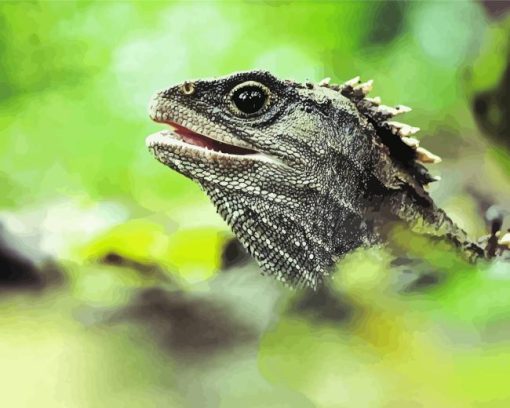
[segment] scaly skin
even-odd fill
[[[356,248],[385,243],[388,229],[396,222],[405,224],[414,231],[451,242],[469,256],[483,256],[483,251],[434,204],[423,185],[434,180],[418,161],[429,162],[439,161],[438,157],[416,146],[416,140],[408,137],[418,129],[387,120],[396,114],[410,110],[404,107],[391,108],[365,97],[372,83],[361,84],[356,80],[340,85],[318,84],[301,84],[276,78],[268,72],[250,71],[210,80],[199,80],[175,86],[156,94],[150,109],[151,118],[158,122],[170,124],[174,129],[151,135],[147,140],[148,148],[160,162],[199,183],[240,241],[257,261],[263,271],[292,284],[317,287],[338,259]],[[263,100],[262,108],[250,114],[242,113],[242,98],[248,98],[254,105]]]

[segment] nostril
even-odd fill
[[[179,87],[179,89],[180,93],[184,95],[192,95],[195,91],[195,84],[192,82],[187,81]]]

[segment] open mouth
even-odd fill
[[[225,166],[228,162],[233,165],[240,164],[244,165],[250,163],[263,162],[274,165],[285,166],[281,160],[269,154],[256,150],[246,142],[224,132],[219,132],[213,136],[202,135],[202,130],[188,128],[186,123],[180,124],[156,114],[151,116],[155,122],[167,125],[169,129],[158,132],[147,137],[146,145],[156,158],[166,164],[174,163],[180,159],[213,163],[221,163]],[[213,132],[212,128],[205,123],[200,128]]]
[[[146,144],[159,160],[165,162],[175,160],[161,153],[166,152],[191,160],[205,160],[211,162],[233,163],[238,162],[263,162],[277,164],[283,164],[278,159],[259,151],[253,149],[245,142],[229,136],[216,137],[206,136],[198,132],[173,121],[151,117],[155,122],[168,125],[170,129],[158,132],[147,137]]]
[[[222,142],[211,138],[191,130],[174,122],[168,122],[173,131],[173,134],[179,138],[183,142],[190,145],[199,147],[208,150],[210,150],[221,153],[225,153],[233,155],[250,155],[257,154],[257,151],[242,147]]]

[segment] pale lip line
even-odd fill
[[[198,155],[206,158],[219,160],[252,161],[256,161],[281,165],[282,163],[278,160],[270,156],[263,153],[259,153],[243,155],[239,155],[215,151],[207,148],[187,143],[182,140],[178,134],[171,130],[165,130],[149,135],[146,139],[146,146],[151,150],[159,148],[163,148],[163,150],[170,150],[174,152],[179,152],[180,155],[186,156],[192,158]]]

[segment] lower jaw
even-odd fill
[[[233,150],[241,149],[244,154],[239,154],[219,151],[188,143],[176,133],[169,130],[165,130],[153,134],[147,137],[146,144],[153,151],[156,158],[165,164],[170,165],[169,161],[179,161],[188,159],[190,162],[215,163],[246,166],[261,162],[282,164],[277,160],[264,154],[249,150],[232,146]],[[161,151],[176,157],[172,159],[162,160],[157,151]]]
[[[230,169],[230,171],[241,171],[251,169],[265,159],[256,155],[233,155],[184,144],[182,141],[181,144],[173,143],[167,143],[148,146],[155,158],[163,164],[188,177],[198,181],[199,179],[219,176],[220,169]],[[196,171],[199,166],[203,171]]]

